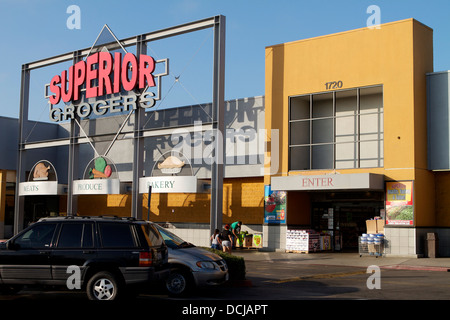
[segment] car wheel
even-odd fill
[[[118,296],[120,292],[120,287],[119,282],[114,275],[108,272],[100,272],[91,277],[87,284],[87,295],[90,300],[115,300]]]
[[[170,296],[182,296],[187,294],[191,289],[192,285],[191,278],[189,273],[185,271],[177,269],[173,269],[175,270],[171,270],[170,276],[166,279],[166,288]]]

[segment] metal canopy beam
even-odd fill
[[[121,44],[126,47],[137,45],[139,36],[144,42],[153,41],[200,30],[215,27],[216,23],[216,20],[221,18],[226,19],[222,15],[213,17],[188,23],[177,26],[148,33],[138,36],[131,37],[120,40]],[[74,55],[72,51],[71,52],[44,59],[31,62],[26,65],[28,70],[30,70],[48,66],[59,63],[72,60]],[[91,47],[77,51],[80,56],[86,56],[91,51]],[[103,45],[114,44],[114,42],[106,43]]]

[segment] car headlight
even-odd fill
[[[216,267],[214,263],[213,262],[205,261],[199,261],[195,264],[200,268],[205,269],[215,269]]]

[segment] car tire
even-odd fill
[[[165,283],[166,289],[170,296],[174,296],[175,297],[180,296],[184,296],[191,292],[193,285],[192,278],[189,272],[181,269],[172,269],[170,274]]]
[[[104,300],[116,300],[121,292],[121,287],[120,283],[117,279],[112,273],[108,272],[100,272],[93,275],[88,281],[86,289],[89,300],[103,301]]]

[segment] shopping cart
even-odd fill
[[[384,237],[380,235],[370,235],[366,236],[363,236],[359,237],[358,244],[359,249],[358,251],[361,258],[364,255],[368,255],[378,257],[383,255],[384,249]]]

